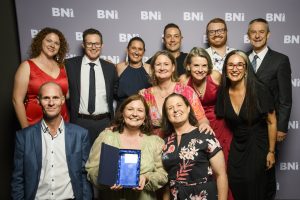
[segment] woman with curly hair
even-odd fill
[[[15,76],[13,92],[13,104],[19,121],[22,128],[24,128],[37,122],[42,119],[42,110],[38,103],[37,97],[39,88],[43,83],[51,81],[55,82],[61,86],[65,96],[68,92],[68,80],[63,62],[68,50],[68,44],[63,34],[57,29],[46,27],[40,31],[32,41],[30,52],[30,59],[22,62],[16,72]],[[61,114],[65,121],[69,121],[69,118],[66,105],[64,105]]]

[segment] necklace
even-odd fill
[[[203,98],[204,95],[206,90],[206,77],[203,84],[202,82],[202,85],[200,87],[196,86],[194,82],[192,83],[193,87],[193,88],[197,94],[200,98]]]
[[[157,92],[160,98],[164,99],[168,96],[173,92],[173,87],[171,87],[172,82],[169,82],[171,83],[167,86],[167,90],[162,90],[158,85],[157,90]],[[164,91],[166,92],[161,92]]]

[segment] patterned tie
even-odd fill
[[[254,55],[252,62],[252,67],[253,65],[254,72],[256,72],[257,64],[257,58],[260,58],[256,55]]]
[[[88,107],[88,111],[90,114],[94,113],[95,109],[95,94],[96,96],[95,91],[96,91],[95,86],[95,71],[94,69],[95,63],[89,63],[90,67],[89,84],[89,90]]]

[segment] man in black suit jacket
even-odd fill
[[[69,93],[70,97],[68,103],[70,110],[70,121],[83,127],[89,130],[90,137],[92,142],[95,140],[99,133],[109,125],[114,116],[113,104],[113,100],[117,90],[118,84],[118,78],[114,65],[100,58],[101,50],[103,46],[103,40],[102,35],[98,30],[90,28],[84,31],[83,34],[83,42],[82,46],[86,55],[72,58],[66,60],[66,66],[69,84]]]
[[[248,31],[248,36],[253,49],[252,51],[248,52],[249,58],[254,66],[257,78],[261,81],[268,86],[274,98],[276,115],[277,119],[277,142],[281,142],[285,139],[288,129],[288,124],[290,116],[292,104],[291,69],[289,59],[286,55],[280,53],[272,50],[267,46],[267,41],[270,35],[269,24],[265,19],[260,18],[252,20],[249,24]],[[266,199],[275,199],[276,189],[275,166],[269,172],[269,183],[267,191],[268,193]]]

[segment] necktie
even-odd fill
[[[95,85],[95,71],[94,69],[95,63],[89,63],[90,67],[89,84],[89,89],[88,106],[88,111],[90,114],[94,113],[95,109],[95,97],[96,93],[95,95],[96,90]]]
[[[252,67],[253,65],[254,72],[256,72],[257,64],[257,58],[260,58],[256,55],[254,55],[252,62]]]

